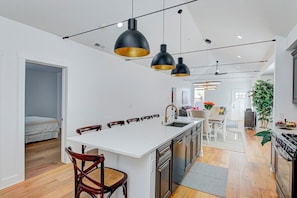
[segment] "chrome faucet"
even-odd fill
[[[174,104],[170,104],[166,106],[165,111],[165,120],[164,120],[166,124],[168,120],[167,111],[169,107],[174,107],[175,109],[175,119],[177,119],[178,115],[178,110],[177,106],[175,106]]]

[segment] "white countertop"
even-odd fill
[[[279,127],[275,126],[274,126],[272,130],[278,133],[286,133],[293,134],[297,134],[297,128],[293,128],[288,130],[289,129],[280,129]]]
[[[128,124],[123,125],[125,126],[118,126],[100,131],[96,131],[91,133],[69,137],[66,139],[74,142],[87,145],[111,152],[136,158],[140,158],[149,153],[168,141],[173,139],[186,130],[192,127],[199,122],[203,120],[198,118],[192,119],[188,117],[179,117],[174,121],[183,122],[189,122],[191,123],[183,127],[175,127],[165,126],[161,124],[161,119],[155,118],[150,120],[146,120],[139,122]]]

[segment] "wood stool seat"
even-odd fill
[[[125,173],[122,172],[108,167],[105,167],[104,170],[104,185],[109,188],[113,188],[114,185],[119,181],[123,180],[125,177]],[[86,178],[85,177],[82,181],[83,184],[92,188],[99,191],[98,185],[90,180]],[[91,178],[101,178],[101,168],[99,168],[93,171],[89,174],[87,175]]]
[[[83,154],[77,153],[72,151],[71,147],[67,147],[65,150],[69,157],[72,162],[74,170],[75,190],[75,198],[79,198],[81,193],[85,192],[91,196],[91,197],[96,198],[96,195],[100,195],[100,198],[104,198],[106,193],[108,198],[110,198],[113,193],[120,187],[124,188],[123,189],[123,194],[125,198],[127,198],[127,180],[128,176],[126,173],[116,169],[104,166],[105,157],[102,153],[101,155]],[[78,165],[85,162],[85,166],[80,166]]]

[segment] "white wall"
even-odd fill
[[[297,46],[297,23],[296,25],[291,31],[287,37],[286,40],[286,49],[287,49],[291,50],[295,48],[296,50]]]
[[[131,61],[127,62],[117,56],[104,53],[98,51],[56,36],[4,18],[0,18],[0,27],[1,31],[0,44],[0,139],[0,189],[23,180],[24,178],[24,117],[25,85],[25,63],[27,60],[39,63],[45,63],[48,65],[57,65],[64,68],[63,73],[65,80],[65,102],[66,111],[63,112],[64,118],[64,126],[62,134],[66,134],[66,136],[71,136],[75,134],[75,129],[82,126],[97,123],[105,126],[108,121],[124,119],[131,117],[153,114],[157,113],[164,115],[165,106],[170,103],[171,88],[176,87],[178,93],[184,88],[190,88],[191,85],[187,82],[166,75],[136,64]]]
[[[226,80],[221,83],[223,84],[218,85],[216,90],[214,91],[206,91],[205,94],[205,101],[210,101],[214,102],[216,106],[223,106],[227,108],[227,116],[230,120],[232,105],[232,91],[235,90],[242,90],[245,92],[249,92],[251,85],[250,86],[251,83],[249,79],[229,79],[231,80]],[[243,111],[242,114],[243,116]]]
[[[57,72],[39,71],[35,69],[26,69],[25,95],[25,115],[29,115],[39,116],[50,117],[58,119],[58,90],[57,92],[58,84],[58,76]]]
[[[273,110],[274,112],[273,119],[274,117],[274,122],[281,119],[281,114],[283,114],[285,118],[291,121],[297,121],[297,105],[292,103],[292,89],[293,82],[292,84],[293,59],[291,55],[291,51],[287,51],[287,48],[291,45],[287,43],[286,38],[280,36],[276,36],[275,64],[274,87],[274,106]],[[295,40],[297,40],[297,32],[295,32]],[[291,38],[294,36],[292,35],[289,37]]]

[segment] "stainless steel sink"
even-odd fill
[[[165,125],[166,126],[179,127],[183,127],[191,123],[177,122],[173,122]]]

